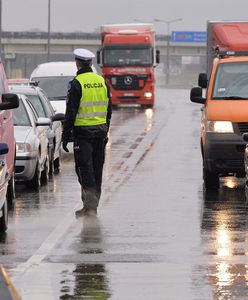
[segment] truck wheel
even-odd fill
[[[209,170],[205,170],[207,169],[203,167],[203,178],[206,191],[211,190],[218,190],[219,186],[219,177],[218,173],[207,171]]]
[[[7,195],[8,207],[11,208],[13,207],[13,203],[15,196],[15,177],[14,172],[8,184],[7,193]]]
[[[5,201],[3,206],[1,210],[2,212],[2,217],[0,217],[0,232],[2,233],[6,231],[8,226],[8,203],[7,198],[6,196],[6,201]]]

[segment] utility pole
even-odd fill
[[[170,31],[170,24],[175,22],[182,21],[182,18],[177,18],[179,19],[168,20],[154,19],[154,22],[161,22],[166,24],[167,26],[167,36],[166,53],[166,84],[169,84],[170,80],[170,42],[171,38]]]
[[[51,32],[51,0],[48,0],[48,34],[47,49],[47,60],[49,63],[50,59],[50,48]]]

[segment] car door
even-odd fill
[[[55,112],[49,100],[46,96],[41,90],[39,93],[39,95],[42,99],[43,104],[46,111],[47,117],[49,117],[51,119],[52,123],[51,125],[54,136],[55,144],[55,148],[54,150],[56,154],[59,150],[61,145],[62,129],[62,125],[61,121],[52,121],[52,119],[55,114]]]
[[[48,142],[47,133],[49,126],[35,126],[34,130],[35,130],[36,135],[38,138],[40,142],[40,162],[42,166],[43,166],[48,156]],[[27,104],[27,109],[32,116],[33,120],[34,118],[35,123],[38,122],[39,117],[34,107],[27,97],[23,95]]]
[[[7,155],[7,173],[10,177],[11,176],[13,168],[14,168],[15,146],[14,130],[12,114],[12,110],[0,110],[0,141],[2,141],[8,144],[9,150],[9,151]],[[8,91],[6,86],[5,83],[6,80],[1,62],[0,64],[0,96]]]

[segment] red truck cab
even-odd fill
[[[102,68],[102,74],[110,88],[112,96],[112,105],[127,104],[138,104],[144,107],[153,107],[155,99],[155,67],[158,62],[159,64],[159,51],[155,49],[155,36],[153,24],[116,24],[112,25],[105,25],[101,26],[101,48],[97,54],[97,62]]]

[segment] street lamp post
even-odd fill
[[[50,42],[51,36],[50,38],[51,32],[50,33],[51,29],[50,31],[51,27],[51,0],[48,0],[48,34],[47,49],[47,60],[49,63],[50,59]]]
[[[170,78],[170,41],[171,37],[170,32],[170,24],[176,22],[180,21],[183,19],[181,18],[177,18],[179,19],[167,20],[169,21],[158,19],[154,19],[154,22],[161,22],[166,24],[167,26],[167,35],[166,56],[166,84],[169,84]]]

